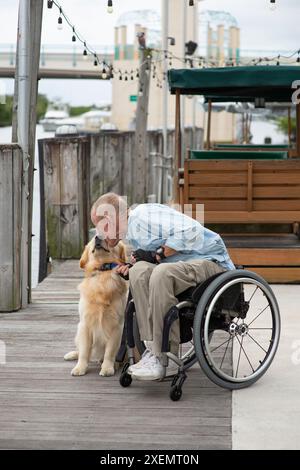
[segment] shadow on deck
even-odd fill
[[[134,382],[128,390],[120,387],[117,376],[110,378],[99,377],[97,366],[91,366],[87,375],[82,377],[72,377],[70,373],[73,363],[63,362],[63,355],[72,348],[78,317],[77,309],[78,295],[76,287],[81,277],[77,261],[67,261],[57,265],[53,273],[33,291],[33,303],[25,310],[0,315],[0,338],[6,345],[6,365],[0,365],[0,394],[1,416],[0,449],[201,449],[231,449],[231,393],[216,386],[205,377],[197,364],[189,373],[183,389],[183,398],[178,402],[172,402],[169,398],[169,383],[144,383]]]

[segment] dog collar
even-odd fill
[[[113,269],[118,266],[118,263],[111,262],[113,263],[105,263],[98,268],[99,271],[108,271]]]

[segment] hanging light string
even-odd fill
[[[134,70],[127,70],[115,69],[112,64],[108,64],[105,60],[100,59],[95,49],[83,38],[62,8],[58,1],[54,0],[48,0],[48,8],[56,7],[59,13],[58,22],[58,26],[61,28],[64,20],[71,30],[71,38],[72,42],[79,41],[83,46],[83,55],[86,56],[89,54],[93,57],[94,65],[101,67],[101,75],[103,79],[119,78],[119,80],[130,81],[139,79],[140,70],[146,62],[150,63],[149,73],[152,73],[152,78],[157,80],[157,86],[162,88],[162,82],[167,78],[165,73],[159,65],[166,60],[171,68],[174,60],[178,61],[193,68],[211,68],[220,67],[219,61],[212,59],[208,59],[203,56],[191,56],[179,57],[169,50],[165,50],[153,48],[149,49],[150,55]],[[246,59],[240,60],[235,64],[235,58],[230,58],[224,61],[224,65],[229,66],[244,66],[257,65],[265,63],[269,64],[273,62],[277,65],[281,65],[295,63],[300,63],[300,50],[297,50],[289,55],[280,54],[270,57],[260,57],[249,60]],[[112,8],[112,1],[107,7]],[[297,56],[297,60],[290,60]]]

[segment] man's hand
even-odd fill
[[[128,263],[126,264],[120,265],[116,268],[116,272],[123,277],[124,277],[124,279],[128,280],[129,276],[129,268],[132,266]]]
[[[156,263],[156,257],[155,252],[147,251],[140,249],[138,249],[132,253],[132,259],[133,263],[140,261],[145,261],[151,263]]]
[[[178,252],[177,251],[165,245],[162,246],[163,250],[163,253],[166,258],[170,256],[174,255]],[[161,260],[161,258],[157,253],[156,258],[159,263]]]

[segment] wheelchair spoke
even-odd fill
[[[269,308],[269,303],[254,319],[248,324],[248,328],[263,312],[268,308]]]
[[[272,328],[270,327],[266,328],[268,327],[256,327],[252,328],[249,328],[249,330],[272,330]]]
[[[229,345],[230,339],[227,343],[223,357],[220,365],[220,369],[221,369],[226,355]]]
[[[249,304],[252,299],[254,295],[258,289],[258,287],[257,285],[253,293],[250,298],[247,302],[249,302]]]
[[[248,336],[253,340],[251,341],[254,341],[257,345],[258,346],[267,354],[267,351],[253,338],[248,332]]]
[[[221,347],[223,345],[227,343],[231,340],[231,336],[229,339],[223,342],[218,346],[211,350],[211,353],[215,351]]]
[[[243,336],[240,344],[240,348],[238,360],[236,373],[235,376],[237,379],[238,369],[239,367],[241,354],[242,348],[244,338]]]
[[[248,357],[248,356],[245,351],[243,347],[240,342],[239,338],[237,336],[236,338],[241,346],[241,348],[243,351],[252,370],[253,374],[255,371]]]

